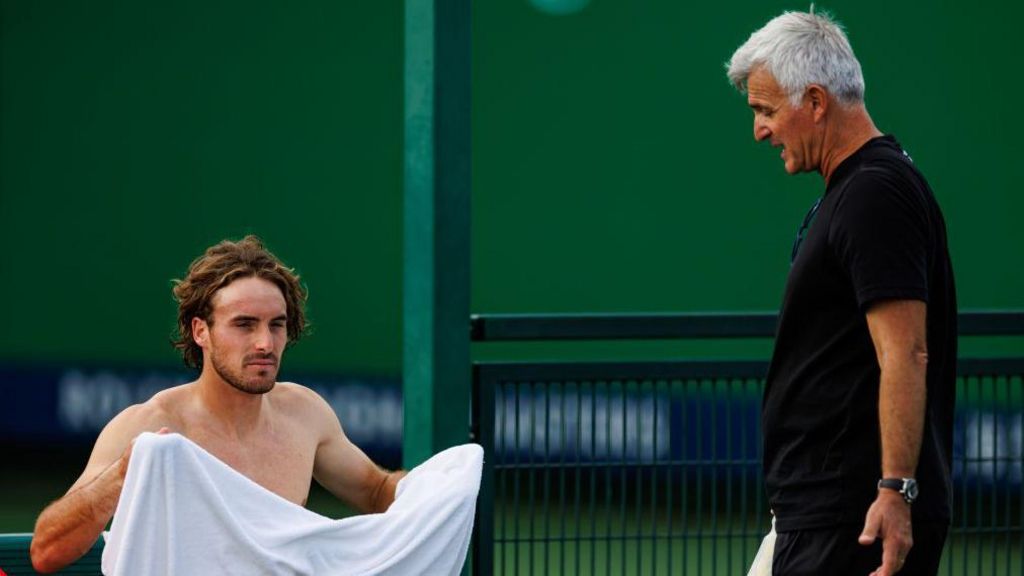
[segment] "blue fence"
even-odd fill
[[[474,364],[474,435],[485,448],[485,465],[474,535],[473,570],[480,574],[744,574],[769,521],[761,478],[760,404],[766,361],[659,360],[642,362],[491,361]],[[942,574],[1023,573],[1024,530],[1024,352],[1005,358],[960,358],[954,434],[954,519],[941,570]],[[640,315],[484,316],[474,318],[473,334],[476,341],[772,337],[774,314],[750,315]],[[1024,312],[961,314],[961,335],[1024,335]]]

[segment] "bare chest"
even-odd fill
[[[263,487],[296,504],[304,505],[308,496],[311,481],[316,448],[316,439],[299,431],[280,431],[261,433],[243,441],[229,440],[208,430],[197,429],[188,434],[191,439],[226,464]]]

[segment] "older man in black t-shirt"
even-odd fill
[[[789,12],[770,21],[735,52],[728,65],[728,77],[746,94],[754,116],[754,137],[780,149],[787,173],[818,171],[825,179],[825,192],[808,214],[797,233],[763,405],[764,467],[767,490],[778,532],[773,563],[773,574],[936,574],[950,520],[952,493],[950,467],[955,390],[956,324],[955,292],[943,218],[929,185],[894,138],[878,131],[864,106],[862,71],[841,28],[826,15]]]

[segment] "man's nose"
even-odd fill
[[[273,350],[273,337],[269,326],[264,326],[257,330],[254,344],[257,350],[263,352]]]
[[[756,120],[754,122],[754,137],[757,142],[767,139],[771,134],[770,129],[763,123]]]

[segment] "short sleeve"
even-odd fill
[[[929,223],[923,193],[910,182],[896,174],[881,168],[869,168],[854,175],[838,201],[836,213],[829,228],[829,242],[835,255],[851,279],[859,306],[863,312],[877,301],[912,299],[928,302],[928,260],[930,237]]]

